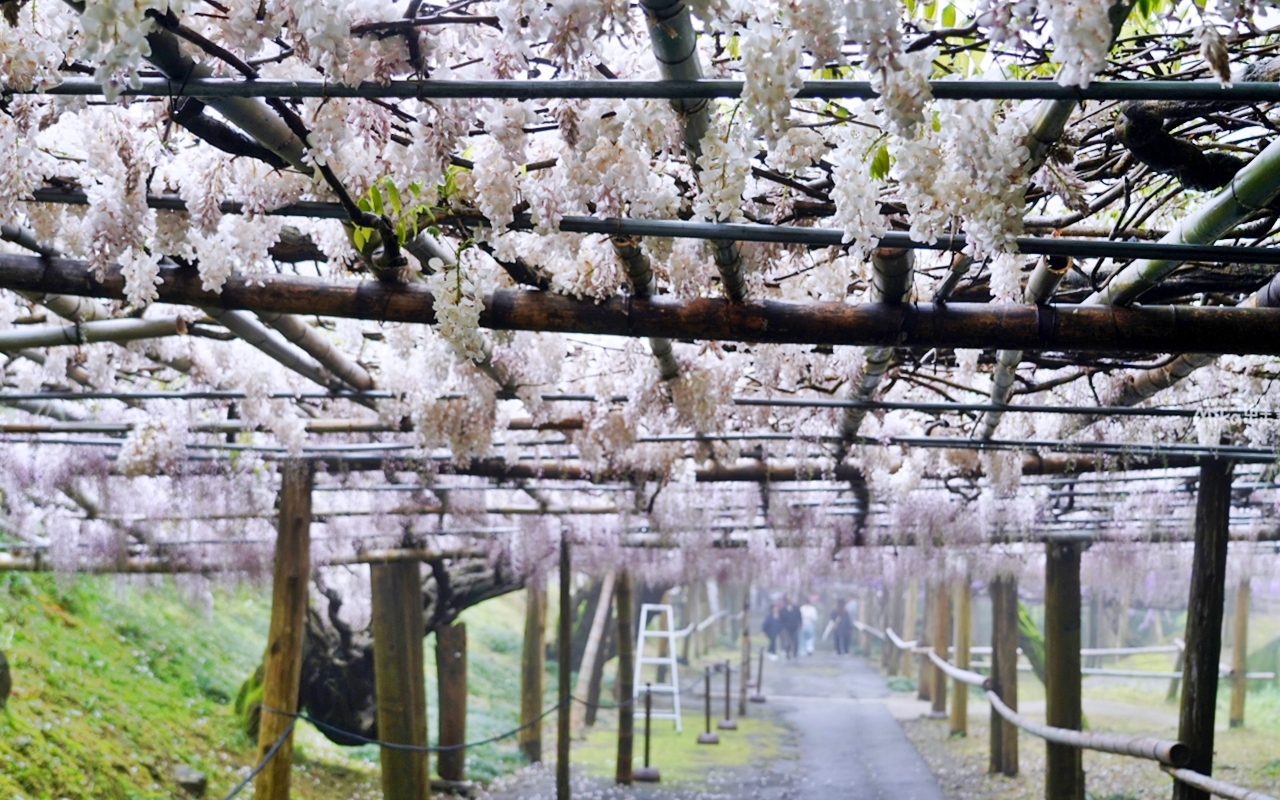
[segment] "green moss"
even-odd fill
[[[664,783],[681,781],[696,782],[705,781],[709,770],[755,766],[785,757],[784,746],[793,738],[788,729],[770,719],[757,716],[738,719],[738,731],[717,731],[721,743],[714,745],[699,745],[696,740],[705,723],[702,715],[690,712],[683,715],[683,733],[677,734],[670,720],[655,721],[652,728],[651,749],[651,764],[659,769]],[[584,741],[575,743],[571,755],[573,764],[591,775],[610,777],[615,774],[617,740],[616,717],[611,713],[608,719],[599,721]],[[643,757],[643,720],[638,718],[634,747],[634,765],[641,766]]]

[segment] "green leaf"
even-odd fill
[[[735,60],[740,58],[740,44],[739,37],[735,35],[736,36],[730,37],[726,45],[726,50],[731,59],[735,59]]]
[[[951,28],[955,27],[956,17],[956,10],[953,4],[948,3],[942,10],[942,27],[947,28]]]
[[[891,160],[887,145],[881,144],[874,156],[871,163],[870,172],[871,177],[876,180],[885,180],[888,176],[891,164]]]
[[[354,226],[352,234],[353,244],[358,251],[363,251],[370,239],[372,229],[360,226]]]
[[[383,199],[376,183],[369,188],[369,196],[371,203],[373,213],[380,215],[384,214]]]
[[[371,209],[369,199],[366,197],[361,197],[357,202],[357,207],[361,210],[368,213]]]
[[[394,214],[399,215],[401,212],[402,206],[400,193],[393,180],[388,177],[385,182],[388,195],[388,199],[391,207]]]

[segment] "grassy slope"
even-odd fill
[[[0,719],[0,798],[133,799],[179,796],[170,774],[182,762],[210,776],[209,797],[220,797],[238,781],[252,759],[252,745],[237,728],[229,701],[261,656],[269,610],[264,590],[215,591],[211,613],[184,599],[168,579],[129,583],[106,578],[57,579],[52,576],[0,572],[0,647],[9,655],[15,691]],[[471,694],[468,739],[477,739],[514,727],[518,705],[518,666],[524,598],[510,595],[469,610]],[[295,758],[294,796],[303,800],[378,797],[375,749],[338,749],[305,724],[299,728]],[[468,759],[474,777],[488,777],[511,769],[517,762],[514,744],[500,743],[476,750]],[[427,639],[429,697],[435,698],[433,640]]]

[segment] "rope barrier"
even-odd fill
[[[1182,742],[1146,737],[1131,737],[1112,734],[1092,733],[1054,727],[1033,722],[1009,708],[993,690],[987,689],[986,694],[993,708],[1005,719],[1019,728],[1048,741],[1074,747],[1131,756],[1156,761],[1176,767],[1185,764],[1190,756],[1188,749]]]
[[[954,679],[963,683],[988,689],[989,680],[986,676],[970,671],[962,669],[939,657],[933,648],[927,648],[927,655],[935,666]]]
[[[1230,800],[1277,800],[1272,796],[1224,782],[1184,768],[1173,768],[1165,766],[1161,768],[1176,779],[1193,787]]]
[[[226,795],[222,800],[232,800],[244,790],[249,784],[266,766],[277,753],[285,741],[292,733],[296,723],[296,718],[290,720],[285,729],[272,745],[257,765],[251,770],[249,774]]]

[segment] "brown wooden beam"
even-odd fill
[[[1195,540],[1188,612],[1178,739],[1189,747],[1190,755],[1186,768],[1204,775],[1212,776],[1215,719],[1221,649],[1221,632],[1225,589],[1232,464],[1223,460],[1207,461],[1201,468],[1195,523]],[[1179,781],[1174,783],[1173,800],[1209,800],[1210,794]]]
[[[310,561],[309,553],[313,472],[310,464],[290,462],[283,466],[273,575],[272,606],[267,645],[263,663],[264,681],[257,753],[260,760],[289,727],[297,708],[302,661]],[[290,793],[290,774],[294,740],[290,734],[255,780],[255,796],[264,800],[288,800]]]
[[[497,330],[528,330],[681,339],[845,345],[1121,352],[1247,354],[1280,355],[1280,309],[1173,306],[1110,307],[965,304],[860,304],[765,301],[737,303],[709,298],[682,300],[664,295],[645,298],[618,296],[599,302],[536,291],[504,290],[486,295],[480,326]],[[433,297],[423,284],[399,284],[369,280],[354,284],[331,283],[322,279],[280,275],[231,276],[220,293],[204,290],[195,269],[164,267],[157,288],[160,302],[258,311],[433,324]],[[118,269],[108,273],[103,284],[95,281],[85,261],[0,254],[0,287],[33,292],[124,299],[124,281]]]
[[[465,622],[436,627],[436,656],[439,703],[438,743],[441,747],[462,745],[466,739],[466,723],[468,684],[467,677],[467,638]],[[465,781],[465,749],[440,751],[437,756],[437,775],[447,781]]]
[[[379,738],[385,742],[426,748],[427,728],[422,626],[422,592],[419,562],[388,562],[371,565],[372,622],[377,725]],[[380,750],[381,780],[384,799],[389,800],[424,800],[430,797],[429,767],[426,750],[406,750],[382,746]]]
[[[1082,548],[1079,544],[1050,542],[1046,547],[1045,596],[1045,656],[1046,722],[1049,726],[1081,731],[1083,721],[1081,701],[1082,697],[1080,644],[1081,620],[1080,565]],[[1078,747],[1046,742],[1045,800],[1085,800],[1085,789],[1082,754]]]

